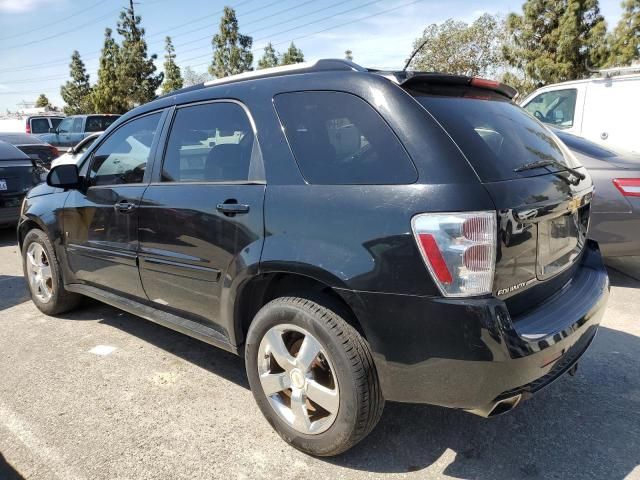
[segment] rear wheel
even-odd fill
[[[52,246],[45,233],[37,228],[28,232],[24,240],[22,248],[24,274],[27,281],[33,302],[44,314],[53,315],[68,311],[76,307],[81,299],[80,295],[66,291],[63,285],[61,270]]]
[[[254,397],[265,417],[282,438],[295,447],[309,454],[323,456],[336,455],[348,449],[367,435],[376,425],[381,415],[384,404],[376,372],[368,345],[362,336],[338,314],[321,304],[303,298],[288,297],[276,299],[264,306],[257,314],[248,332],[245,358],[248,377]]]

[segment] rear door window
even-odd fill
[[[36,134],[44,133],[48,133],[49,129],[49,124],[48,119],[44,118],[35,118],[31,120],[31,133]]]
[[[278,94],[274,101],[288,141],[302,174],[310,184],[403,184],[414,183],[417,179],[417,171],[402,144],[376,110],[359,97],[348,93],[324,91],[311,91]]]
[[[51,126],[52,128],[56,128],[60,123],[63,119],[64,118],[52,118],[50,119],[51,123]]]
[[[87,122],[85,130],[87,132],[98,132],[105,131],[111,124],[115,122],[118,118],[117,116],[90,116],[87,118]]]
[[[253,130],[246,114],[240,105],[229,102],[217,102],[183,107],[178,109],[173,122],[166,149],[162,173],[162,182],[239,182],[248,180],[252,154],[255,147]]]
[[[465,155],[481,179],[486,182],[506,180],[526,176],[534,176],[546,172],[537,168],[516,173],[515,169],[531,162],[552,160],[571,167],[579,166],[566,156],[555,136],[547,129],[518,106],[499,96],[482,98],[461,95],[457,96],[426,94],[412,92],[418,102],[426,108],[445,129]],[[552,166],[549,168],[558,172],[558,168]]]

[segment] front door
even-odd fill
[[[137,261],[138,239],[138,208],[146,186],[146,166],[153,152],[161,113],[154,113],[130,121],[116,130],[100,145],[91,158],[86,177],[85,191],[73,191],[66,200],[64,216],[65,242],[69,265],[77,282],[83,282],[135,298],[145,299],[138,272]]]
[[[247,264],[259,260],[263,238],[263,218],[264,182],[254,176],[255,163],[261,160],[257,143],[246,113],[240,105],[230,102],[215,102],[177,108],[168,138],[161,172],[144,194],[139,216],[140,272],[146,294],[157,308],[168,310],[202,323],[224,328],[221,311],[221,297]]]

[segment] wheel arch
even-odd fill
[[[287,296],[299,296],[320,303],[339,314],[366,339],[366,333],[355,313],[354,308],[341,293],[340,289],[332,287],[327,283],[314,277],[299,273],[289,272],[270,272],[257,275],[247,280],[241,287],[236,298],[234,313],[234,342],[240,349],[244,344],[247,332],[256,313],[268,302],[277,298]]]

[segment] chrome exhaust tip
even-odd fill
[[[522,394],[518,394],[492,403],[482,408],[466,410],[470,413],[481,416],[485,418],[494,417],[508,412],[515,408],[520,402],[522,398]]]

